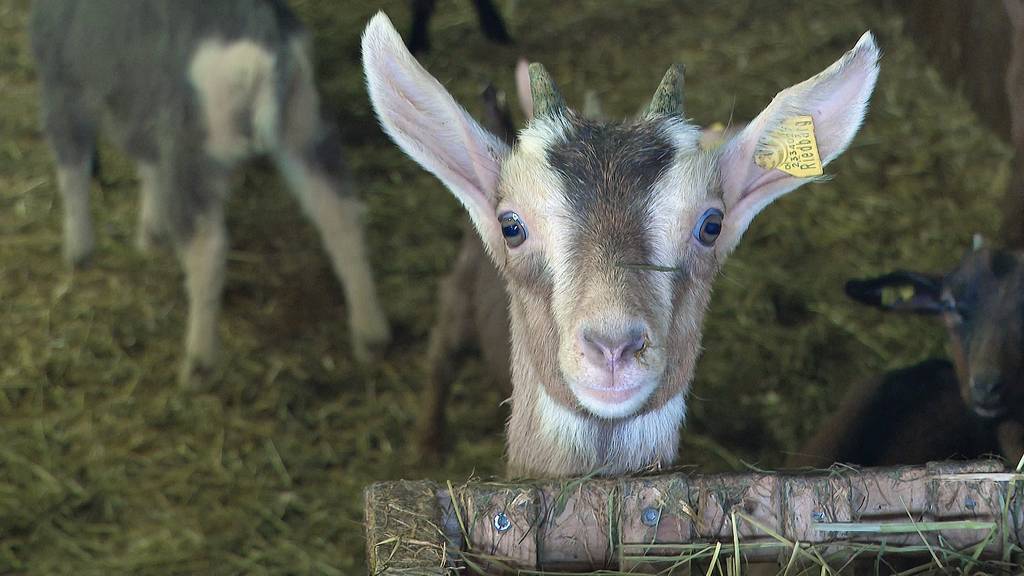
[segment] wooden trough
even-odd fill
[[[807,473],[677,474],[611,479],[586,478],[526,483],[470,483],[456,486],[428,481],[397,481],[372,484],[365,492],[368,557],[371,575],[474,573],[548,573],[616,570],[633,573],[670,572],[721,561],[734,569],[752,562],[772,562],[791,567],[810,563],[831,566],[881,553],[905,557],[915,555],[941,566],[1013,566],[1024,539],[1021,475],[1005,473],[1001,461],[929,463],[925,466],[864,469],[842,468]]]

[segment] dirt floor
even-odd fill
[[[99,246],[91,268],[72,274],[61,261],[61,210],[51,160],[38,131],[36,87],[25,32],[28,0],[0,0],[0,573],[45,574],[303,573],[352,575],[365,571],[361,488],[381,479],[488,477],[502,472],[503,391],[485,385],[481,365],[469,362],[456,381],[451,406],[453,454],[444,467],[410,466],[425,334],[432,322],[435,284],[454,258],[462,217],[454,199],[385,138],[371,114],[359,65],[359,32],[373,11],[383,7],[404,30],[410,16],[405,2],[292,1],[316,35],[318,72],[327,110],[343,129],[348,156],[369,209],[370,239],[384,303],[399,339],[385,360],[365,369],[352,364],[342,297],[316,234],[270,169],[258,165],[237,177],[229,210],[232,241],[221,330],[225,352],[211,392],[183,393],[175,385],[186,306],[179,268],[170,252],[145,259],[131,248],[137,201],[133,167],[108,145],[102,149],[103,181],[92,190]],[[514,60],[521,54],[545,62],[570,102],[581,103],[585,89],[596,90],[610,115],[625,117],[647,100],[671,61],[687,64],[687,113],[700,123],[749,119],[779,90],[819,71],[853,45],[863,30],[874,29],[885,54],[870,116],[850,150],[827,170],[834,180],[804,188],[773,205],[756,220],[716,286],[680,460],[714,470],[777,466],[829,412],[845,390],[874,373],[945,353],[942,327],[925,319],[883,316],[844,299],[843,280],[903,268],[940,271],[955,263],[975,232],[996,233],[1010,152],[976,120],[963,98],[946,87],[902,33],[900,17],[856,0],[690,2],[500,0],[517,45],[496,48],[480,36],[469,1],[441,0],[432,27],[433,50],[422,62],[473,112],[479,109],[477,93],[488,79],[511,92]]]

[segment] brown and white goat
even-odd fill
[[[498,270],[485,252],[478,236],[473,232],[471,223],[466,219],[461,241],[452,269],[440,282],[438,287],[436,320],[430,329],[423,387],[423,400],[416,435],[420,456],[428,460],[437,460],[444,454],[446,423],[445,415],[450,386],[460,361],[476,352],[481,354],[485,366],[487,383],[507,394],[511,392],[509,357],[509,325],[506,289]],[[481,94],[483,105],[483,127],[510,144],[514,144],[515,130],[507,105],[493,86],[489,85]],[[532,102],[526,61],[521,59],[516,69],[516,85],[520,107],[527,119],[532,117]],[[718,147],[743,128],[716,123],[702,130],[701,146],[710,149]],[[582,113],[585,118],[598,121],[605,118],[600,101],[595,92],[587,90]]]
[[[804,447],[786,462],[791,466],[824,466],[839,462],[870,466],[922,463],[954,457],[971,458],[998,453],[1014,465],[1024,453],[1024,253],[976,246],[944,277],[901,271],[876,278],[846,283],[850,297],[883,310],[941,316],[948,330],[953,362],[935,358],[850,388],[835,412]]]
[[[307,32],[281,0],[174,0],[37,0],[32,7],[32,46],[38,69],[45,131],[57,162],[58,182],[64,205],[65,257],[76,266],[91,257],[94,241],[88,198],[97,133],[104,119],[116,143],[137,162],[142,194],[137,243],[145,251],[158,237],[171,239],[184,269],[190,308],[181,380],[187,382],[213,364],[217,349],[217,326],[227,249],[224,209],[230,171],[240,163],[262,153],[271,156],[320,234],[347,297],[353,350],[361,358],[390,339],[389,327],[379,305],[364,244],[361,204],[354,194],[336,128],[321,119]]]
[[[542,65],[530,65],[534,116],[512,148],[479,126],[408,52],[386,16],[381,13],[372,19],[363,35],[363,59],[371,101],[385,130],[407,154],[440,179],[463,204],[509,291],[513,395],[508,430],[508,470],[511,475],[619,474],[675,461],[689,385],[700,348],[701,326],[715,275],[755,215],[773,200],[809,181],[754,163],[784,122],[795,116],[812,116],[822,163],[828,163],[846,148],[861,125],[877,75],[878,50],[870,33],[863,36],[854,49],[822,73],[783,92],[737,136],[712,152],[699,147],[701,130],[683,118],[682,67],[670,67],[644,116],[631,124],[610,124],[588,121],[567,107]]]

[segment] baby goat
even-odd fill
[[[357,357],[365,358],[369,348],[388,342],[389,330],[377,300],[365,249],[361,203],[355,198],[335,128],[321,120],[307,32],[280,0],[131,0],[37,0],[32,6],[32,44],[40,79],[44,126],[58,164],[58,183],[64,204],[65,257],[74,265],[90,257],[94,241],[88,203],[91,166],[100,117],[108,119],[114,140],[137,162],[141,189],[141,209],[136,242],[143,251],[158,237],[170,237],[185,271],[189,310],[183,382],[213,363],[227,244],[223,210],[229,173],[237,164],[258,154],[270,154],[318,230],[346,293],[353,347]]]
[[[473,350],[480,352],[485,364],[488,384],[508,394],[511,390],[509,359],[508,297],[499,273],[485,252],[479,238],[472,230],[470,222],[466,219],[461,243],[452,269],[438,284],[437,317],[430,331],[423,387],[423,401],[417,433],[420,454],[429,460],[442,457],[446,427],[445,414],[450,385],[459,362]],[[482,93],[484,127],[511,145],[515,137],[515,130],[507,107],[494,87],[489,85]],[[516,85],[519,103],[527,120],[533,116],[527,63],[521,59],[516,69]],[[743,127],[715,124],[702,130],[700,146],[713,150]],[[593,91],[587,91],[582,113],[585,118],[596,121],[605,118],[599,100]]]
[[[900,271],[876,278],[847,283],[846,292],[855,300],[884,310],[941,316],[949,333],[953,362],[935,358],[850,389],[837,410],[814,437],[787,462],[791,466],[825,466],[838,462],[872,466],[921,463],[953,457],[973,458],[997,452],[1014,465],[1024,453],[1024,252],[984,248],[978,241],[955,268],[943,277]]]
[[[774,151],[782,128],[795,117],[811,116],[823,165],[841,154],[860,127],[877,75],[878,50],[871,35],[866,33],[851,52],[817,76],[784,91],[736,137],[713,151],[699,147],[700,130],[683,119],[682,67],[670,67],[643,117],[634,123],[612,124],[590,122],[568,108],[542,65],[530,66],[534,116],[511,149],[499,138],[482,129],[410,55],[385,14],[373,17],[363,36],[363,57],[370,97],[384,129],[406,153],[439,178],[463,204],[508,289],[511,337],[512,401],[508,432],[508,471],[512,475],[620,474],[674,461],[689,385],[700,347],[701,326],[714,276],[755,215],[774,199],[809,181],[783,172],[765,160]]]

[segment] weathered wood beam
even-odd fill
[[[458,566],[493,573],[516,568],[583,571],[609,568],[638,571],[662,568],[681,557],[722,543],[722,555],[731,555],[737,542],[745,561],[787,562],[795,542],[801,543],[800,554],[837,558],[849,557],[858,547],[885,545],[889,550],[916,549],[927,556],[926,544],[940,550],[978,550],[979,558],[998,559],[1012,547],[1019,547],[1024,535],[1020,488],[1008,493],[1010,478],[999,461],[930,463],[926,466],[865,469],[842,468],[810,473],[674,474],[614,479],[579,479],[523,483],[472,483],[451,487],[430,482],[387,482],[375,484],[366,490],[367,537],[371,574],[437,574]]]

